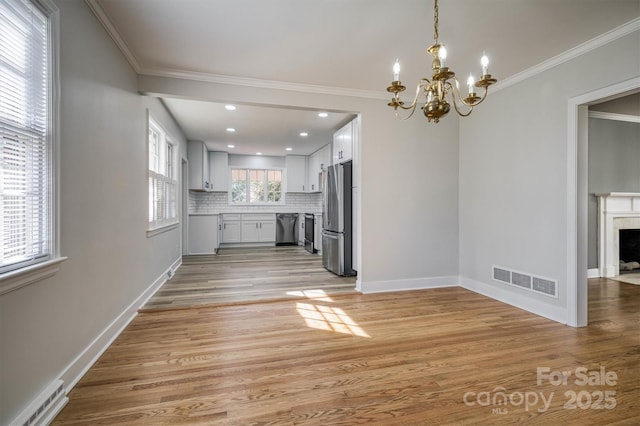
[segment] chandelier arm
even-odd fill
[[[416,106],[417,106],[419,94],[420,94],[420,90],[424,87],[426,81],[428,84],[429,82],[428,80],[423,78],[419,82],[416,88],[416,93],[412,102],[409,106],[407,106],[399,105],[400,108],[406,110],[413,110],[415,111]],[[412,112],[411,114],[413,114],[413,111]]]
[[[469,116],[473,110],[474,105],[470,105],[466,104],[462,98],[460,98],[460,102],[469,108],[468,112],[464,113],[461,111],[458,105],[457,97],[455,93],[455,89],[451,83],[451,82],[447,81],[445,84],[446,87],[448,85],[451,91],[453,104],[455,109],[458,114],[459,115],[463,117]],[[459,90],[458,92],[458,98],[460,95]],[[457,80],[455,80],[456,82],[457,84]]]
[[[486,97],[487,97],[488,91],[488,87],[484,87],[484,92],[481,98],[478,102],[473,105],[476,106],[483,102]]]

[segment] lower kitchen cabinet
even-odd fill
[[[218,235],[218,215],[189,215],[189,233],[188,252],[191,255],[206,254],[215,254],[219,246]]]
[[[242,214],[242,229],[241,242],[245,243],[254,242],[275,242],[276,238],[276,222],[274,214]]]
[[[241,242],[241,234],[242,236],[241,227],[241,214],[222,214],[222,243],[237,243]]]
[[[275,243],[276,237],[276,223],[275,214],[223,214],[221,223],[222,243],[226,244],[249,243]]]

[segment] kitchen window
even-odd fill
[[[177,186],[175,145],[161,126],[149,115],[148,128],[148,193],[149,237],[159,231],[172,228],[178,222],[176,200],[177,202]]]
[[[3,0],[0,4],[0,111],[0,276],[2,280],[0,294],[53,275],[57,270],[57,263],[64,259],[59,256],[56,235],[56,180],[57,114],[56,103],[58,79],[57,74],[57,46],[58,10],[49,0]]]
[[[282,170],[276,169],[241,169],[231,168],[231,188],[230,195],[232,204],[278,204],[282,203]]]

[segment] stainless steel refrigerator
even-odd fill
[[[328,270],[342,276],[352,276],[357,274],[353,269],[352,251],[352,162],[345,163],[329,166],[325,175],[323,198],[323,218],[322,247],[323,265]]]

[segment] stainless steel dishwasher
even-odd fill
[[[298,245],[298,213],[276,213],[276,245]]]

